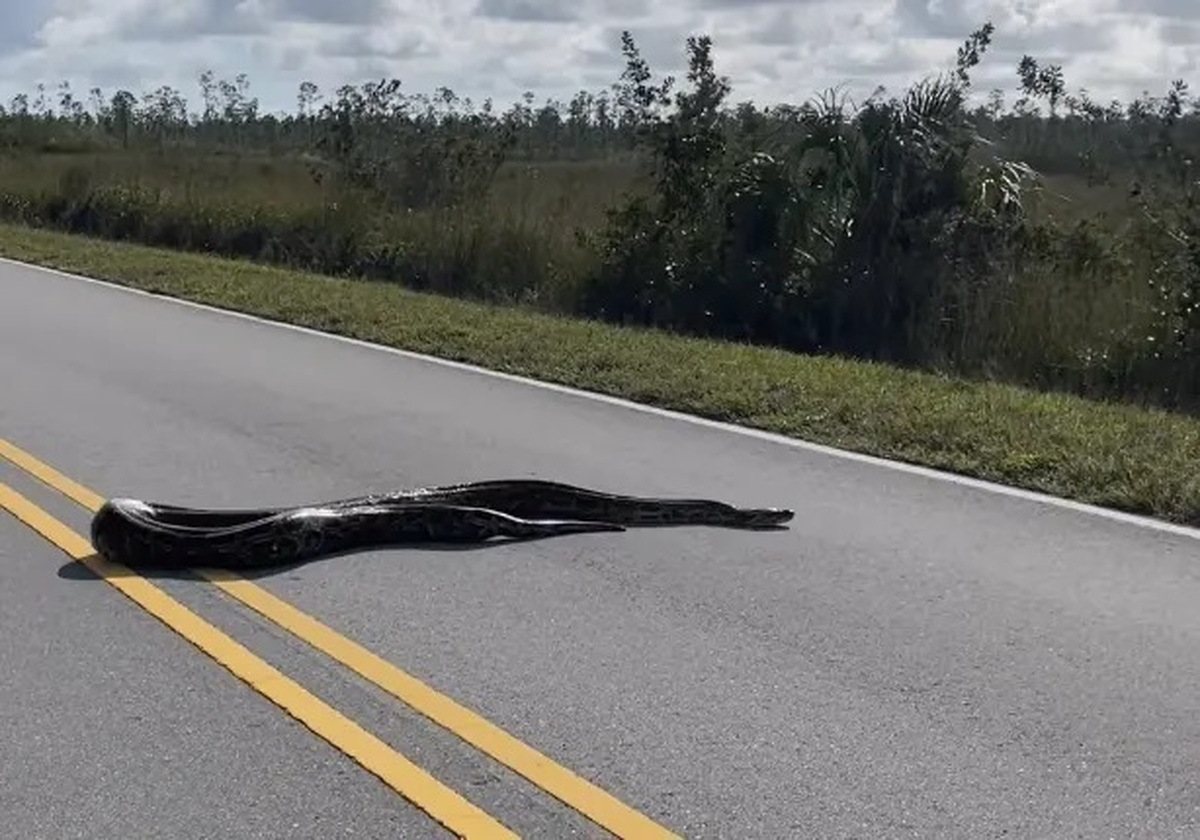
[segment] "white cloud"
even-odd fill
[[[98,85],[110,93],[121,86],[139,93],[167,84],[180,88],[194,106],[199,103],[198,74],[211,67],[223,79],[247,72],[253,93],[268,110],[293,108],[298,84],[307,78],[328,92],[342,84],[395,76],[409,92],[430,92],[443,85],[478,101],[489,96],[503,106],[531,89],[540,100],[608,86],[622,72],[618,33],[628,27],[656,73],[682,74],[687,35],[712,34],[719,71],[733,78],[735,99],[794,102],[839,85],[860,98],[881,84],[894,91],[927,73],[948,68],[961,41],[986,19],[997,24],[994,44],[976,74],[977,89],[1013,88],[1016,64],[1023,53],[1062,64],[1071,89],[1085,87],[1100,100],[1164,91],[1171,78],[1188,77],[1200,61],[1200,3],[1190,0],[657,0],[179,0],[169,3],[144,0],[4,0],[0,12],[0,98],[69,80],[78,93]]]

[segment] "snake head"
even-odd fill
[[[752,508],[739,510],[739,523],[742,527],[754,529],[762,529],[775,527],[791,520],[794,516],[794,511],[784,508]]]

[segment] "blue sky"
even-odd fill
[[[477,100],[490,96],[505,105],[531,89],[539,101],[608,86],[620,74],[619,32],[629,27],[656,73],[681,71],[687,34],[711,33],[719,70],[732,78],[735,99],[799,102],[834,84],[861,98],[881,83],[894,90],[930,71],[950,66],[960,40],[988,18],[999,30],[985,65],[977,74],[977,88],[1013,88],[1015,64],[1024,52],[1063,64],[1071,88],[1085,87],[1098,99],[1138,96],[1145,88],[1160,94],[1173,77],[1194,81],[1200,95],[1200,0],[619,0],[173,0],[0,0],[0,99],[68,79],[79,96],[95,85],[110,93],[123,86],[139,94],[167,83],[181,89],[194,109],[199,103],[198,75],[206,68],[227,79],[245,71],[265,110],[293,109],[300,81],[313,80],[324,90],[383,76],[400,78],[408,92],[430,92],[442,84]]]

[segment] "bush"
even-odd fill
[[[941,80],[919,83],[902,100],[870,101],[854,115],[833,99],[803,108],[799,118],[802,139],[778,151],[759,148],[740,137],[731,142],[718,125],[729,83],[715,74],[708,38],[689,39],[691,91],[676,93],[674,113],[661,114],[669,84],[635,90],[635,80],[645,81],[646,71],[630,39],[626,44],[628,98],[638,100],[647,119],[642,135],[654,169],[654,195],[636,198],[610,215],[606,230],[597,238],[602,264],[589,285],[584,309],[609,318],[734,339],[777,344],[805,352],[833,352],[912,363],[951,353],[955,331],[942,328],[951,296],[947,288],[965,274],[978,276],[1021,241],[1020,186],[1029,170],[998,159],[989,168],[973,162],[978,146],[962,107],[962,83]],[[986,29],[972,37],[986,43]]]

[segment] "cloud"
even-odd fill
[[[334,3],[327,0],[277,0],[261,13],[264,17],[275,20],[285,20],[371,27],[388,19],[391,11],[390,4],[384,0],[338,0]]]
[[[69,80],[75,90],[124,87],[139,93],[167,84],[179,88],[195,106],[199,101],[198,74],[210,68],[222,79],[246,72],[254,94],[267,110],[292,109],[300,81],[311,80],[328,93],[340,85],[394,76],[411,92],[430,92],[443,85],[477,101],[490,96],[503,106],[530,90],[539,98],[568,99],[576,90],[608,87],[621,73],[620,32],[628,27],[656,75],[684,74],[686,36],[705,33],[713,36],[718,70],[732,78],[735,99],[796,103],[837,85],[859,99],[881,85],[894,92],[924,75],[949,69],[962,39],[988,19],[998,27],[991,48],[975,75],[977,90],[1015,89],[1017,62],[1024,53],[1063,65],[1068,84],[1102,100],[1164,91],[1172,78],[1187,77],[1200,62],[1200,4],[1192,0],[657,0],[174,0],[5,0],[0,5],[0,98]]]
[[[480,17],[522,22],[549,22],[553,23],[570,22],[579,22],[581,13],[580,7],[554,0],[480,0],[475,10]]]

